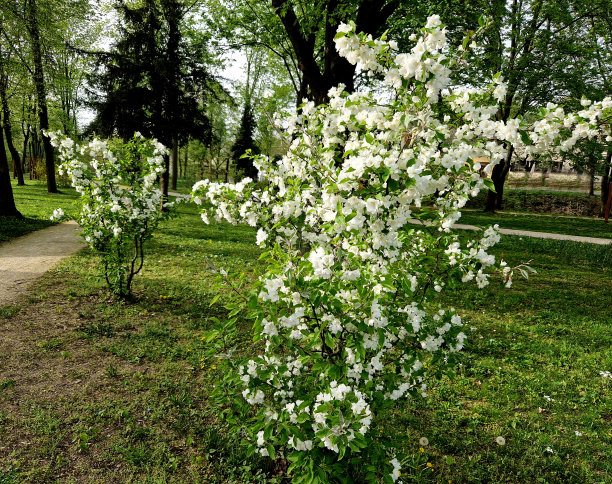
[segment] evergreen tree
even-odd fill
[[[257,179],[257,169],[254,167],[252,159],[247,157],[242,157],[248,149],[253,154],[259,154],[260,151],[255,142],[253,136],[255,125],[255,120],[250,103],[247,102],[245,105],[236,139],[232,147],[232,158],[235,164],[238,173],[242,173],[246,177],[250,177],[255,180]]]
[[[210,124],[204,109],[206,102],[212,91],[209,85],[215,83],[204,66],[206,55],[203,44],[187,45],[181,30],[185,9],[178,0],[145,0],[140,7],[133,7],[123,4],[117,6],[123,20],[120,30],[119,39],[110,53],[99,55],[97,69],[89,80],[98,91],[91,93],[89,104],[98,114],[87,130],[87,134],[95,133],[106,137],[116,135],[128,140],[136,130],[148,137],[154,137],[168,146],[190,136],[195,139],[206,140],[210,137]]]

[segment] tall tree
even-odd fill
[[[49,138],[45,133],[49,129],[49,125],[47,101],[47,92],[43,68],[42,50],[41,39],[39,28],[39,17],[36,0],[25,0],[26,10],[27,31],[30,39],[34,69],[34,75],[33,77],[38,105],[39,127],[41,131],[45,155],[45,161],[47,185],[48,192],[53,193],[58,193],[55,174],[55,168],[54,151]]]
[[[7,145],[12,158],[14,169],[18,179],[18,185],[21,186],[25,185],[22,167],[21,157],[15,148],[13,141],[11,115],[7,91],[9,80],[8,70],[9,66],[10,54],[2,47],[3,39],[3,29],[0,25],[0,103],[2,111],[2,127],[6,140]]]
[[[496,119],[504,121],[521,116],[528,116],[529,112],[549,102],[565,103],[577,86],[592,83],[593,79],[586,81],[594,71],[589,67],[586,72],[583,67],[595,65],[594,45],[587,42],[588,34],[585,29],[588,18],[597,18],[599,23],[611,15],[609,0],[595,0],[587,4],[574,0],[494,0],[487,2],[478,0],[473,3],[478,4],[486,15],[492,20],[492,24],[479,41],[480,46],[474,50],[467,64],[474,67],[464,72],[466,83],[491,77],[500,71],[508,86],[505,98],[500,104]],[[505,180],[511,165],[514,147],[508,146],[507,156],[496,165],[491,176],[495,189],[487,194],[485,210],[493,211],[502,207]],[[582,58],[580,65],[576,64],[577,58]]]
[[[100,70],[91,80],[101,94],[94,97],[90,104],[97,112],[96,118],[88,129],[104,136],[116,134],[123,138],[130,138],[135,131],[158,139],[171,149],[173,165],[176,165],[178,146],[189,137],[202,140],[210,139],[210,124],[206,115],[205,106],[214,90],[211,85],[216,83],[205,67],[206,53],[203,43],[186,43],[182,28],[189,7],[177,0],[146,0],[138,6],[119,5],[119,12],[123,21],[119,38],[111,52],[100,57]],[[166,161],[166,171],[162,177],[162,191],[168,195],[170,157]]]
[[[253,179],[257,179],[257,170],[254,166],[251,159],[243,156],[248,150],[254,155],[259,154],[260,151],[254,140],[255,120],[250,104],[245,104],[241,120],[236,139],[232,147],[232,155],[237,171],[245,176]]]
[[[357,30],[374,35],[381,34],[388,24],[390,18],[406,0],[319,0],[309,3],[298,0],[272,0],[266,1],[248,0],[211,3],[216,12],[221,12],[226,23],[224,35],[236,46],[253,45],[262,45],[274,52],[282,60],[293,83],[298,104],[306,97],[318,104],[326,102],[329,89],[341,83],[345,85],[348,91],[353,91],[355,84],[355,67],[336,53],[334,37],[340,22],[354,21],[357,25]]]
[[[12,216],[10,217],[24,218],[17,209],[15,205],[6,153],[4,145],[4,139],[2,130],[0,130],[0,217]]]

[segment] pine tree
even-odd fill
[[[247,102],[245,105],[236,139],[232,147],[232,160],[234,161],[238,173],[242,173],[246,177],[250,177],[255,180],[257,179],[257,170],[253,164],[252,158],[242,157],[249,149],[252,154],[259,154],[260,151],[255,142],[253,136],[255,125],[255,120],[250,103]]]

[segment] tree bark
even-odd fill
[[[184,146],[184,161],[182,173],[183,178],[187,178],[188,157],[188,154],[189,140],[187,140]]]
[[[168,200],[169,176],[169,171],[170,159],[169,155],[164,155],[164,171],[161,176],[160,180],[162,195],[162,201],[161,210],[166,211],[168,210],[165,206]]]
[[[504,159],[494,167],[491,176],[491,180],[493,181],[495,192],[489,190],[486,197],[485,210],[487,212],[493,212],[496,210],[502,209],[503,205],[503,196],[505,179],[509,171],[512,158],[514,152],[514,148],[511,144]]]
[[[606,159],[606,163],[603,174],[601,178],[601,216],[603,217],[605,213],[606,206],[609,193],[609,184],[611,180],[612,174],[612,148],[609,148],[607,154]]]
[[[24,173],[26,169],[27,151],[28,143],[30,135],[29,128],[28,131],[24,132],[24,136],[22,154],[22,173]],[[30,179],[32,179],[32,175],[30,171]]]
[[[0,98],[2,106],[3,120],[3,127],[7,145],[13,161],[14,173],[18,180],[18,186],[24,186],[25,184],[23,174],[21,159],[19,154],[15,148],[13,141],[10,120],[10,110],[6,93],[6,84],[4,76],[4,72],[0,72],[1,79],[0,80]]]
[[[175,136],[172,141],[172,146],[170,162],[170,172],[171,174],[170,189],[175,190],[177,189],[178,169],[178,142]]]
[[[340,7],[339,0],[327,0],[325,8],[324,58],[322,70],[317,61],[315,32],[305,33],[293,8],[286,0],[272,0],[272,5],[283,25],[298,61],[298,67],[302,73],[302,81],[297,101],[298,105],[302,102],[302,96],[308,96],[318,105],[328,102],[328,90],[340,84],[344,84],[347,91],[351,93],[354,89],[355,67],[337,53],[334,43],[334,38],[338,24],[335,13]],[[360,0],[355,21],[358,32],[364,32],[375,36],[399,5],[399,0],[385,2],[378,0]]]
[[[41,41],[38,26],[36,0],[27,0],[27,25],[30,38],[34,65],[34,81],[38,105],[39,122],[44,146],[47,187],[48,192],[53,193],[58,193],[55,175],[54,151],[49,138],[45,133],[49,128],[48,113],[46,98],[46,89],[43,70],[43,66],[41,48]]]
[[[23,219],[22,214],[17,209],[15,205],[6,153],[4,145],[4,139],[2,131],[0,129],[0,217],[12,216]]]

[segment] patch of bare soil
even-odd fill
[[[196,459],[197,449],[179,433],[168,432],[173,416],[168,416],[168,421],[152,420],[147,408],[165,397],[158,390],[158,376],[168,370],[156,362],[145,359],[133,362],[115,355],[109,348],[120,344],[141,331],[136,326],[114,327],[112,337],[104,334],[104,320],[97,311],[101,302],[106,300],[106,293],[69,297],[73,284],[70,272],[52,271],[34,284],[26,293],[17,298],[15,306],[1,308],[0,317],[0,482],[10,484],[19,482],[40,483],[55,482],[96,483],[141,482],[150,473],[145,462],[161,450],[185,463],[182,469],[172,470],[170,478],[161,477],[160,482],[199,482],[208,471],[208,465]],[[194,376],[184,364],[172,376],[177,379]],[[140,323],[146,324],[150,315],[140,317]],[[140,434],[152,436],[149,440],[140,438]],[[87,328],[102,332],[91,335]]]
[[[76,331],[84,321],[78,316],[79,302],[59,299],[48,299],[28,305],[27,309],[8,319],[0,319],[0,387],[4,387],[0,392],[0,467],[18,463],[29,462],[33,464],[32,482],[51,481],[68,477],[75,482],[107,482],[109,469],[91,467],[96,460],[82,452],[80,438],[64,424],[69,421],[72,405],[82,405],[84,401],[95,402],[101,393],[116,392],[117,399],[128,398],[123,393],[120,385],[110,382],[105,372],[111,362],[121,373],[136,373],[144,370],[108,354],[99,353],[85,340],[79,337]],[[98,452],[104,452],[104,446],[97,446]],[[105,428],[102,432],[113,432]]]
[[[112,419],[90,428],[71,425],[85,413],[96,414],[96,403],[109,398],[129,409],[130,391],[122,386],[122,379],[108,377],[108,368],[112,367],[117,375],[129,378],[146,373],[150,370],[147,365],[130,363],[97,348],[77,331],[88,321],[79,314],[87,313],[86,302],[61,297],[62,282],[57,275],[50,275],[54,280],[51,293],[42,300],[26,303],[20,298],[21,310],[9,318],[0,318],[0,476],[9,469],[17,468],[22,478],[26,471],[28,482],[124,482],[126,478],[122,473],[122,463],[113,459],[111,450],[113,437],[122,431]],[[95,437],[97,441],[95,446],[89,447],[90,440]],[[31,465],[31,469],[23,469],[24,461]]]

